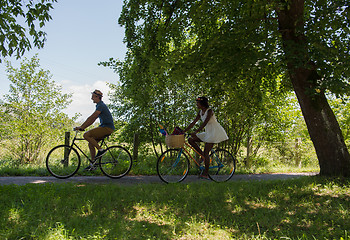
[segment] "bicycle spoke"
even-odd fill
[[[236,162],[233,156],[227,151],[222,149],[218,149],[218,150],[212,152],[210,156],[209,177],[213,180],[217,182],[223,182],[229,180],[235,172]]]
[[[101,170],[106,176],[113,178],[119,178],[125,176],[130,170],[132,166],[132,159],[130,154],[125,148],[118,146],[113,146],[108,148],[106,153],[100,158],[100,162],[99,162]]]
[[[173,183],[182,181],[187,175],[188,174],[189,162],[187,157],[181,150],[175,149],[170,149],[166,151],[159,157],[159,158],[157,162],[157,172],[162,181],[166,182],[167,183]]]
[[[73,176],[78,170],[80,166],[80,157],[77,151],[73,148],[67,145],[59,145],[51,150],[47,156],[46,161],[46,166],[49,172],[54,176],[58,178],[67,178]]]

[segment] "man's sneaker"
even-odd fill
[[[108,150],[103,150],[105,149],[101,150],[98,150],[98,152],[96,156],[95,155],[95,159],[97,159],[103,156],[107,151]]]
[[[89,166],[84,169],[84,171],[92,171],[96,169],[96,166],[95,166],[91,164]]]

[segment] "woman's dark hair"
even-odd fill
[[[205,97],[199,97],[195,100],[198,102],[204,107],[206,108],[210,108],[209,107],[208,99]]]

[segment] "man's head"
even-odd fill
[[[93,90],[95,91],[91,93],[92,95],[91,99],[92,99],[94,103],[99,103],[97,102],[101,101],[102,97],[103,97],[103,93],[99,90]]]

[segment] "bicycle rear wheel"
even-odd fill
[[[165,182],[166,183],[174,183],[183,181],[186,177],[188,173],[189,167],[189,162],[188,158],[184,152],[180,149],[170,149],[166,151],[158,158],[157,165],[157,172],[161,180]]]
[[[46,167],[50,174],[57,178],[64,179],[64,178],[68,178],[72,176],[77,172],[79,168],[81,163],[80,156],[76,149],[75,149],[68,145],[61,145],[54,147],[48,154],[46,160]]]
[[[101,171],[107,176],[111,178],[120,178],[124,176],[131,170],[132,164],[132,158],[128,150],[120,146],[112,146],[107,148],[107,152],[100,158],[99,162]]]
[[[235,171],[236,167],[236,161],[232,154],[226,150],[222,149],[218,149],[218,150],[213,151],[210,156],[209,175],[209,176],[213,181],[218,182],[224,182],[230,179],[233,175]]]

